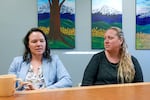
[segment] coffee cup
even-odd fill
[[[21,79],[16,78],[16,75],[12,74],[8,74],[4,75],[0,75],[0,96],[11,96],[15,94],[16,89],[20,87],[20,84],[19,87],[16,88],[16,81],[20,81],[18,82],[21,83]]]

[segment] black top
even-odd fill
[[[117,75],[118,69],[117,64],[110,63],[106,57],[105,52],[103,51],[94,55],[93,56],[86,68],[84,74],[82,82],[82,84],[80,85],[85,86],[92,85],[96,85],[113,84],[119,84],[120,82],[119,83],[117,79]],[[132,60],[134,65],[135,71],[135,76],[133,82],[133,83],[136,82],[143,82],[143,76],[141,68],[139,63],[136,58],[132,56]]]

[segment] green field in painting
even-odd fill
[[[103,49],[104,47],[104,41],[103,43],[104,39],[105,38],[99,37],[92,37],[92,49]]]
[[[59,49],[71,49],[71,48],[75,48],[75,41],[74,38],[76,37],[72,36],[71,35],[69,36],[70,38],[67,37],[64,37],[65,41],[69,42],[70,44],[72,44],[74,47],[71,47],[60,41],[57,41],[57,40],[51,41],[49,40],[49,46],[50,46],[50,48],[57,49],[59,48]],[[71,39],[72,38],[72,39]]]
[[[143,50],[144,50],[148,49],[149,51],[150,47],[150,34],[138,33],[136,33],[136,49]]]
[[[104,49],[104,32],[109,28],[113,26],[120,27],[121,28],[122,27],[122,23],[114,23],[110,24],[102,21],[100,21],[92,23],[92,49]]]
[[[61,32],[64,34],[63,37],[66,42],[70,44],[71,45],[68,45],[65,43],[61,41],[55,40],[49,40],[49,44],[50,48],[55,49],[70,49],[75,48],[75,23],[73,21],[65,19],[61,19]],[[46,20],[42,20],[38,21],[38,27],[42,27],[41,28],[48,36],[49,32],[48,34],[49,30],[49,19],[44,19]]]

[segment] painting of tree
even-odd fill
[[[50,48],[57,49],[70,49],[75,47],[75,1],[73,0],[38,0],[38,27],[42,29],[44,31],[47,36],[49,40],[49,44]]]
[[[104,47],[104,32],[109,28],[112,26],[116,26],[122,28],[122,0],[92,0],[92,25],[91,29],[92,28],[91,32],[92,36],[91,40],[93,41],[91,41],[92,47],[90,48],[95,49],[103,49]]]
[[[136,49],[142,50],[146,49],[150,49],[150,1],[148,0],[136,0]]]

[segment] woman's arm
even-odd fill
[[[87,66],[84,72],[83,81],[82,79],[82,84],[80,85],[84,86],[87,86],[94,85],[95,80],[97,75],[97,70],[99,66],[99,57],[97,54],[93,56]]]
[[[55,64],[53,65],[56,65],[56,83],[54,83],[54,84],[47,87],[48,88],[61,88],[68,87],[72,87],[72,81],[70,76],[68,72],[64,66],[62,62],[56,54],[54,58],[55,59],[51,59],[54,60]]]
[[[135,57],[132,56],[132,60],[134,65],[135,71],[135,75],[133,83],[134,82],[143,82],[144,80],[143,79],[143,75],[141,67],[138,61]]]

